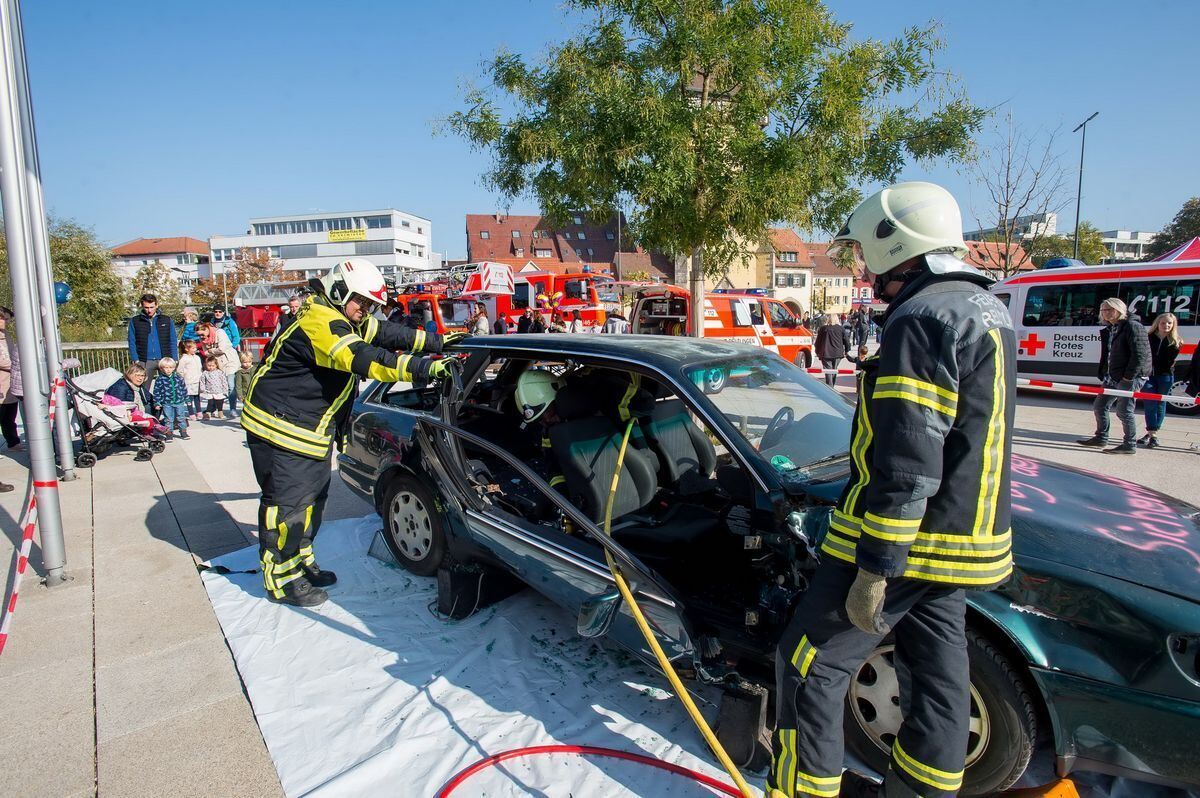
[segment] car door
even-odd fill
[[[616,585],[602,552],[607,551],[619,567],[668,657],[690,665],[694,647],[685,608],[670,584],[609,537],[512,453],[456,425],[452,411],[440,418],[422,417],[417,422],[418,440],[440,488],[458,503],[473,542],[481,545],[523,581],[578,617],[576,626],[585,637],[602,633],[653,664],[654,659],[627,606],[617,599]],[[464,444],[486,451],[490,456],[499,458],[548,499],[583,533],[570,536],[552,533],[545,528],[504,510],[487,498],[491,487],[474,475],[474,467],[463,451]],[[448,395],[447,408],[457,407],[455,397]]]

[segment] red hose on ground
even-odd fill
[[[510,750],[483,759],[458,772],[436,793],[436,798],[449,798],[456,789],[475,774],[509,759],[544,754],[570,754],[589,755],[626,760],[640,763],[691,779],[723,794],[735,798],[741,798],[741,793],[735,788],[705,774],[646,755],[601,747],[577,745],[542,745]]]

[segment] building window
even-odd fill
[[[480,231],[480,238],[485,240],[490,238],[490,234],[489,231],[483,230],[485,231]]]
[[[297,245],[287,245],[279,247],[280,257],[287,259],[294,258],[308,258],[317,256],[317,244],[299,244]]]
[[[392,254],[394,250],[394,241],[390,240],[379,240],[375,241],[362,241],[354,242],[354,255],[381,255]]]
[[[401,226],[405,228],[409,228],[411,223],[407,220],[402,220],[401,222]]]
[[[609,231],[606,231],[606,239],[609,240],[614,240],[615,236],[613,232]]]
[[[521,238],[521,234],[519,230],[513,230],[511,234],[513,239],[519,239]]]
[[[547,258],[552,256],[551,250],[547,249],[536,249],[534,253],[536,257],[542,257]]]
[[[579,231],[577,234],[577,238],[580,240],[585,240],[586,238],[586,233],[583,231]]]
[[[775,283],[776,287],[783,287],[787,285],[787,278],[784,274],[780,273],[776,274]]]
[[[423,234],[423,228],[422,226],[418,226],[417,229],[418,234]]]
[[[592,248],[587,248],[587,253],[589,257],[593,257],[594,253]]]
[[[515,247],[515,257],[524,257],[524,249],[521,247]]]
[[[797,262],[797,252],[780,252],[779,255],[779,260],[782,262]]]
[[[374,216],[366,218],[366,225],[368,229],[382,229],[390,226],[390,217],[386,216]],[[407,227],[407,222],[401,222]]]
[[[582,253],[580,249],[577,247],[574,251],[575,253],[578,257],[582,257]],[[142,262],[145,263],[145,261]]]
[[[802,288],[806,287],[807,283],[807,275],[802,272],[795,275],[795,286]]]
[[[580,216],[573,216],[573,221],[575,225],[580,225],[582,224],[582,220]]]

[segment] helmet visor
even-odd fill
[[[381,307],[387,302],[381,301],[377,298],[366,294],[356,292],[356,293],[351,294],[351,298],[355,300],[361,305],[374,308],[377,307]]]
[[[861,245],[857,240],[843,239],[834,241],[827,249],[826,255],[839,266],[853,271],[855,277],[862,277],[866,271],[866,265]]]

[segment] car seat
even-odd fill
[[[716,466],[716,453],[712,442],[691,419],[683,402],[679,398],[656,403],[649,418],[639,422],[652,450],[657,454],[660,465],[660,484],[672,486],[681,495],[696,494],[712,488],[710,480]]]
[[[636,553],[677,557],[686,553],[680,547],[691,547],[718,528],[719,517],[701,507],[680,503],[669,506],[653,506],[658,487],[655,462],[650,453],[628,446],[625,453],[612,510],[613,537]],[[602,524],[624,431],[605,416],[593,416],[559,423],[549,429],[552,448],[566,481],[567,495],[572,503],[598,524]]]

